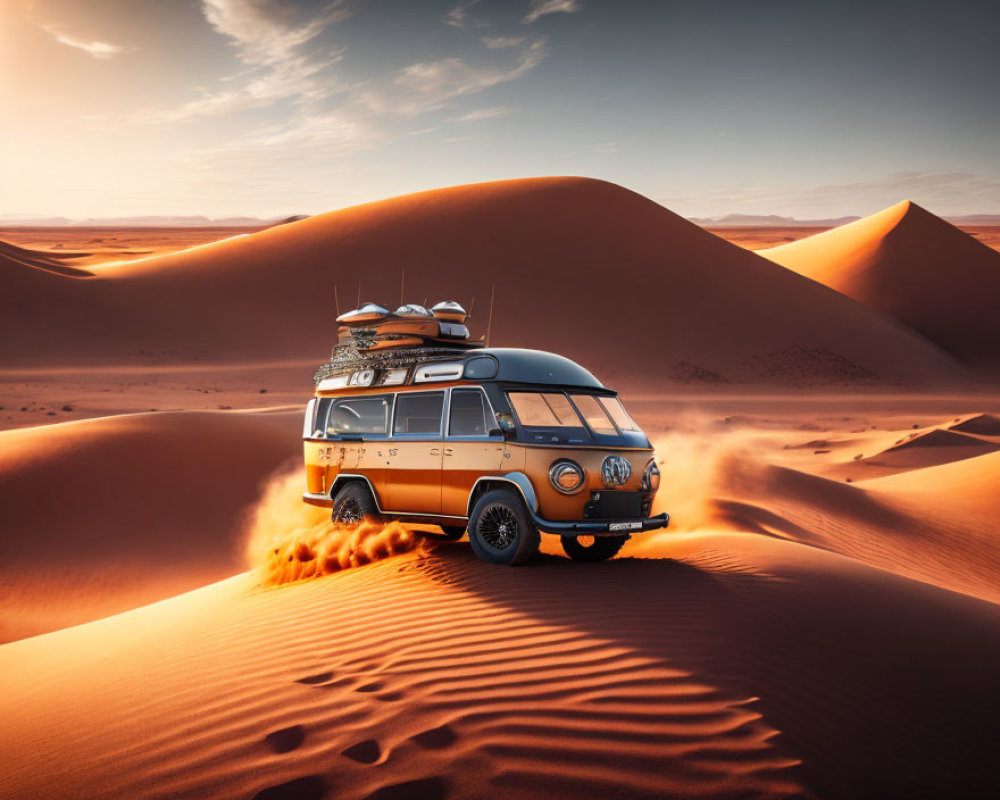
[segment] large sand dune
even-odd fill
[[[645,400],[634,407],[661,455],[664,484],[656,505],[675,514],[671,530],[636,538],[617,561],[590,566],[548,554],[524,569],[499,569],[475,560],[466,543],[430,542],[400,556],[379,547],[331,575],[272,586],[270,565],[168,600],[87,624],[0,646],[0,749],[4,754],[3,798],[112,798],[621,797],[982,797],[994,786],[993,733],[1000,710],[993,687],[1000,646],[999,452],[968,453],[965,439],[990,445],[1000,437],[955,432],[935,445],[955,419],[989,420],[998,408],[993,400],[978,414],[962,399],[856,399],[792,397]],[[295,435],[288,415],[260,412],[139,415],[5,432],[3,476],[17,485],[2,500],[23,522],[26,544],[17,551],[18,565],[85,563],[106,574],[132,559],[161,559],[182,580],[207,580],[197,567],[230,558],[234,520],[256,475],[264,477]],[[280,542],[282,532],[315,535],[322,512],[300,505],[296,480],[281,478],[263,494],[253,526]],[[70,462],[82,485],[71,489],[74,528],[62,528],[59,508],[45,508],[38,487]],[[850,454],[890,452],[901,439],[915,452],[934,451],[925,465],[897,464],[874,480]],[[294,546],[282,579],[321,574],[313,552]],[[99,496],[109,483],[130,488],[134,497]],[[825,475],[847,463],[856,482]],[[183,502],[158,502],[167,484]]]
[[[128,415],[0,432],[0,507],[3,515],[0,553],[0,641],[23,637],[86,621],[167,597],[233,574],[244,564],[240,533],[268,475],[299,454],[300,413],[176,412]]]
[[[338,284],[342,306],[353,304],[361,280],[363,299],[398,299],[401,271],[406,270],[407,299],[476,299],[474,331],[484,331],[491,285],[498,287],[493,344],[544,347],[576,358],[605,377],[662,382],[681,362],[725,379],[848,382],[859,379],[954,380],[957,365],[921,338],[855,302],[716,237],[639,195],[609,183],[577,178],[547,178],[474,185],[415,194],[338,211],[250,235],[159,257],[88,267],[98,277],[81,280],[29,268],[9,258],[0,265],[0,356],[9,363],[140,361],[151,351],[175,360],[232,361],[291,358],[323,360],[334,338],[333,286]]]
[[[18,694],[0,694],[0,745],[4,753],[4,797],[118,798],[521,797],[884,797],[977,796],[993,785],[992,742],[999,705],[992,688],[1000,646],[1000,615],[994,605],[900,578],[804,546],[748,535],[678,538],[661,553],[672,560],[622,560],[590,568],[551,558],[524,570],[500,570],[478,562],[462,545],[442,546],[430,556],[407,555],[327,578],[274,589],[255,589],[245,576],[122,616],[1,648],[0,669]]]
[[[758,252],[773,261],[896,318],[969,363],[997,368],[1000,364],[1000,253],[908,200],[869,217],[799,241]]]

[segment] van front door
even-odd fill
[[[491,436],[489,432],[496,427],[495,418],[485,393],[479,388],[453,388],[451,393],[444,450],[442,473],[442,513],[451,516],[465,516],[470,491],[478,478],[488,474],[496,474],[501,468],[503,460],[504,441],[501,435]]]
[[[383,443],[386,447],[385,498],[384,509],[395,513],[441,514],[441,472],[443,448],[442,426],[445,392],[440,391],[401,393],[397,395],[393,417],[392,438]]]

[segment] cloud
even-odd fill
[[[36,18],[35,3],[30,3],[27,8],[26,15],[30,22],[53,37],[59,43],[79,50],[97,59],[108,60],[123,52],[134,48],[124,46],[97,39],[87,39],[67,32],[58,24]]]
[[[468,11],[480,1],[478,0],[468,0],[465,2],[461,2],[446,13],[442,21],[446,24],[461,30],[467,30],[471,28],[476,28],[485,27],[486,23],[472,16]]]
[[[202,11],[206,20],[215,31],[226,37],[237,51],[238,58],[250,68],[223,81],[227,85],[202,92],[201,96],[173,108],[144,110],[132,116],[132,121],[143,123],[179,122],[207,116],[216,116],[271,106],[276,102],[291,99],[303,104],[314,101],[341,90],[330,76],[324,74],[328,67],[342,58],[344,50],[328,45],[317,54],[304,52],[304,48],[330,26],[347,18],[351,14],[343,0],[326,4],[317,14],[303,18],[292,5],[276,0],[202,0]]]
[[[376,113],[415,116],[438,108],[451,99],[477,93],[496,85],[521,78],[537,66],[545,57],[545,38],[539,38],[523,49],[514,63],[503,66],[489,65],[471,65],[457,57],[413,64],[401,70],[386,83],[373,86],[359,95],[357,101]]]
[[[541,17],[545,15],[556,13],[576,13],[580,8],[579,0],[532,0],[529,12],[522,20],[522,24],[531,24]]]
[[[503,117],[511,113],[511,109],[500,107],[478,109],[459,116],[450,118],[448,122],[473,122]]]
[[[483,36],[479,39],[490,49],[505,49],[519,46],[525,41],[526,37]]]
[[[209,24],[219,33],[232,41],[244,62],[257,65],[274,65],[294,55],[299,47],[312,40],[326,28],[349,17],[351,13],[344,0],[337,0],[326,5],[319,14],[305,21],[296,21],[293,7],[276,0],[202,0],[202,11]]]

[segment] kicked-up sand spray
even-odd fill
[[[275,476],[267,484],[257,505],[251,513],[246,541],[246,555],[251,568],[262,585],[276,585],[326,575],[419,549],[424,545],[423,537],[397,522],[382,523],[367,521],[354,525],[333,524],[328,510],[307,505],[301,499],[304,478],[301,468]]]

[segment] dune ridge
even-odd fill
[[[995,312],[1000,301],[1000,253],[910,201],[904,201],[871,216],[789,244],[757,251],[760,255],[819,282],[901,321],[964,361],[994,369],[1000,366],[1000,316]]]
[[[244,566],[241,543],[246,514],[254,507],[262,481],[298,453],[299,412],[246,413],[217,412],[170,412],[124,415],[0,432],[0,495],[4,533],[0,540],[0,641],[33,635],[149,603],[233,574]]]
[[[478,297],[473,326],[477,334],[484,330],[490,287],[499,287],[492,344],[549,348],[580,361],[606,379],[656,383],[666,380],[673,366],[688,361],[707,371],[746,380],[768,380],[768,354],[827,352],[835,357],[834,382],[872,375],[883,381],[952,381],[963,377],[956,363],[920,337],[858,304],[713,235],[647,199],[614,184],[579,178],[539,178],[471,185],[425,192],[336,211],[184,252],[92,267],[98,280],[72,282],[5,268],[0,278],[18,302],[0,300],[0,354],[10,363],[76,362],[141,361],[140,352],[165,352],[174,360],[325,359],[334,338],[333,286],[339,284],[342,305],[352,304],[360,280],[363,298],[391,301],[398,296],[400,271],[405,269],[408,291],[418,299],[455,298],[468,305]],[[578,292],[580,286],[599,286],[599,291]],[[87,336],[67,336],[69,330],[88,332]]]

